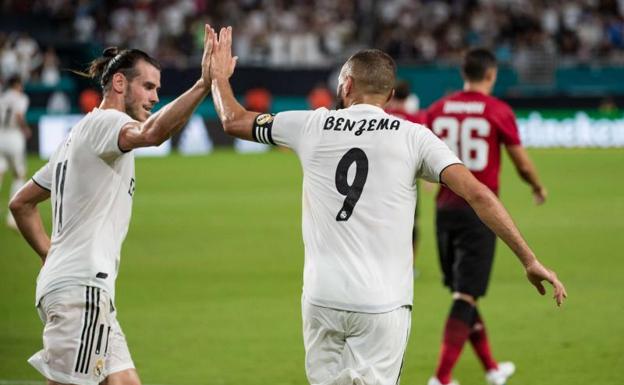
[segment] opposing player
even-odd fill
[[[409,334],[413,290],[411,234],[416,197],[415,182],[417,177],[443,183],[471,203],[480,216],[513,250],[525,268],[529,280],[544,294],[543,279],[553,284],[557,303],[561,303],[567,293],[554,273],[541,265],[494,194],[476,179],[449,148],[426,128],[389,115],[381,109],[390,98],[395,80],[395,64],[387,54],[377,50],[361,50],[346,61],[339,76],[338,99],[343,108],[338,110],[291,111],[270,115],[247,111],[235,99],[228,79],[233,73],[236,61],[231,55],[231,29],[222,29],[214,46],[211,64],[212,89],[215,106],[226,132],[240,138],[291,147],[298,156],[303,169],[303,235],[305,247],[304,283],[302,305],[306,371],[310,384],[368,384],[393,385],[398,383],[402,361]]]
[[[23,85],[21,79],[16,76],[12,76],[7,82],[7,90],[0,95],[0,187],[1,187],[4,175],[7,169],[9,169],[13,178],[9,198],[11,198],[25,183],[27,169],[25,152],[26,150],[26,140],[31,136],[31,131],[26,122],[25,116],[28,108],[29,101],[28,97],[23,91]],[[13,217],[9,211],[6,221],[7,226],[16,230],[16,225]]]
[[[405,120],[420,124],[423,123],[424,115],[422,111],[418,111],[418,107],[409,108],[410,86],[408,82],[404,81],[397,81],[394,88],[393,96],[385,106],[384,109],[387,113],[400,117]]]
[[[456,383],[451,381],[451,373],[466,341],[470,341],[486,372],[486,381],[493,385],[503,385],[516,369],[511,362],[497,363],[492,356],[483,319],[478,310],[477,302],[486,292],[494,255],[496,235],[469,201],[449,185],[442,185],[437,197],[436,231],[440,261],[444,277],[444,283],[452,291],[453,301],[446,323],[436,375],[430,379],[429,385]],[[459,157],[476,178],[497,195],[499,187],[500,155],[501,146],[505,147],[522,179],[531,186],[536,203],[541,204],[546,200],[546,190],[540,182],[535,169],[520,141],[514,114],[508,105],[490,95],[496,80],[497,70],[496,59],[490,51],[483,49],[473,49],[466,54],[463,65],[464,91],[453,94],[432,104],[426,111],[426,123]]]
[[[28,360],[47,379],[49,385],[60,384],[96,385],[104,381],[110,385],[139,385],[140,381],[129,352],[125,338],[117,320],[114,304],[116,279],[120,261],[120,250],[129,225],[133,197],[137,183],[135,178],[133,148],[159,145],[182,128],[200,102],[208,95],[210,88],[209,62],[214,32],[207,25],[200,79],[186,92],[154,114],[150,111],[158,101],[160,82],[160,65],[144,52],[133,49],[128,50],[106,49],[103,56],[92,63],[88,75],[100,80],[104,95],[101,105],[85,116],[72,130],[50,159],[16,195],[10,205],[20,231],[42,260],[43,266],[37,280],[36,303],[40,316],[45,324],[42,349]],[[36,205],[52,196],[52,235],[48,238]]]

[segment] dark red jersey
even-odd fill
[[[498,194],[499,186],[499,175],[501,163],[501,145],[517,145],[521,144],[514,113],[507,103],[479,92],[467,91],[455,93],[439,100],[430,106],[426,112],[425,124],[455,152],[477,179],[490,188],[494,193]],[[449,189],[442,186],[437,197],[437,208],[465,207],[467,203]]]
[[[403,109],[389,108],[385,108],[385,112],[392,115],[414,123],[421,124],[425,125],[426,112],[422,110],[415,113],[411,113],[407,112]]]

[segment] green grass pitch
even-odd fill
[[[303,249],[300,230],[301,172],[295,155],[276,151],[260,155],[237,155],[230,151],[219,151],[207,157],[137,159],[137,184],[132,222],[123,250],[117,293],[118,314],[144,384],[187,385],[251,384],[305,384],[300,313]],[[543,298],[526,282],[521,268],[505,245],[499,243],[490,291],[481,306],[497,359],[515,361],[518,371],[508,384],[557,385],[622,384],[624,373],[624,151],[620,149],[590,150],[555,149],[530,151],[550,194],[546,206],[534,207],[529,191],[506,161],[502,181],[502,198],[533,248],[546,264],[557,269],[571,296],[562,308],[557,308],[550,297]],[[40,348],[42,327],[34,308],[35,279],[41,263],[17,234],[0,225],[0,383],[18,384],[7,380],[39,380],[39,375],[25,360]],[[417,263],[421,276],[416,280],[412,330],[402,377],[402,384],[424,384],[435,368],[443,323],[451,300],[441,285],[433,235],[433,193],[421,192],[422,243]],[[454,373],[463,385],[484,384],[483,372],[468,345]],[[4,180],[2,219],[9,180]],[[38,160],[30,159],[31,171],[43,164]],[[49,204],[43,208],[45,222],[49,224]]]

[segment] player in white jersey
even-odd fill
[[[159,145],[183,127],[195,109],[210,91],[209,63],[214,31],[207,25],[200,79],[189,90],[154,114],[149,111],[157,103],[160,84],[160,68],[157,62],[142,51],[106,49],[103,57],[93,61],[88,75],[100,80],[104,95],[102,104],[87,115],[76,125],[48,162],[14,197],[10,205],[20,231],[44,262],[37,281],[36,306],[45,326],[43,334],[43,349],[28,360],[52,384],[96,385],[102,382],[109,385],[140,385],[139,380],[114,308],[115,284],[120,262],[120,249],[127,232],[131,214],[132,201],[136,186],[133,149]],[[51,238],[46,234],[36,204],[51,197],[53,222]]]
[[[0,188],[2,184],[4,174],[9,168],[13,177],[9,198],[13,196],[24,184],[26,176],[26,140],[31,136],[31,131],[26,122],[25,116],[29,103],[28,97],[24,94],[22,81],[19,77],[13,76],[7,82],[7,90],[0,95]],[[7,226],[16,229],[15,221],[9,211],[6,220]]]
[[[215,107],[227,133],[240,138],[290,147],[298,156],[303,169],[303,236],[305,247],[304,285],[302,301],[306,372],[310,384],[365,384],[394,385],[398,383],[403,356],[409,333],[412,299],[412,256],[411,235],[416,197],[415,183],[418,177],[435,182],[442,182],[469,201],[482,218],[514,251],[524,266],[529,280],[543,293],[543,279],[554,285],[557,304],[565,298],[565,290],[554,273],[542,266],[521,236],[505,209],[489,189],[476,180],[453,153],[425,127],[388,115],[382,108],[392,95],[396,69],[392,58],[379,50],[364,50],[353,55],[343,66],[339,77],[338,98],[344,108],[339,110],[290,111],[271,115],[247,111],[236,101],[229,83],[237,60],[231,56],[231,28],[221,30],[213,49],[211,64],[212,90]]]

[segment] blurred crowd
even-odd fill
[[[17,33],[7,34],[0,32],[0,84],[11,77],[16,75],[27,82],[40,83],[50,87],[57,85],[60,80],[59,60],[53,47],[49,47],[42,49],[36,41],[26,33]]]
[[[215,26],[232,25],[235,29],[235,52],[241,63],[282,66],[295,65],[315,66],[339,61],[358,48],[374,46],[383,49],[399,60],[424,62],[437,61],[456,61],[467,46],[484,46],[494,49],[501,61],[516,62],[542,60],[545,64],[555,60],[575,63],[598,59],[613,63],[624,63],[624,0],[323,0],[171,0],[119,0],[115,1],[89,0],[38,0],[24,1],[4,1],[2,13],[45,15],[60,27],[54,32],[59,39],[68,39],[78,42],[96,42],[103,46],[138,47],[158,57],[164,64],[183,67],[198,60],[201,53],[204,23],[208,22]],[[32,55],[33,42],[24,43],[27,38],[19,37],[12,44],[19,55]],[[43,66],[54,61],[52,54],[45,50],[31,62],[31,66]],[[5,60],[15,67],[17,61],[10,55],[3,55],[3,69]],[[4,38],[3,51],[10,50]],[[19,70],[32,73],[33,68]]]
[[[459,58],[466,46],[484,46],[493,49],[501,60],[511,62],[523,58],[528,52],[539,51],[548,57],[571,62],[585,62],[599,58],[608,61],[622,62],[624,50],[624,0],[505,0],[435,1],[389,0],[379,4],[380,25],[377,44],[397,57],[429,61],[441,58],[453,60]]]

